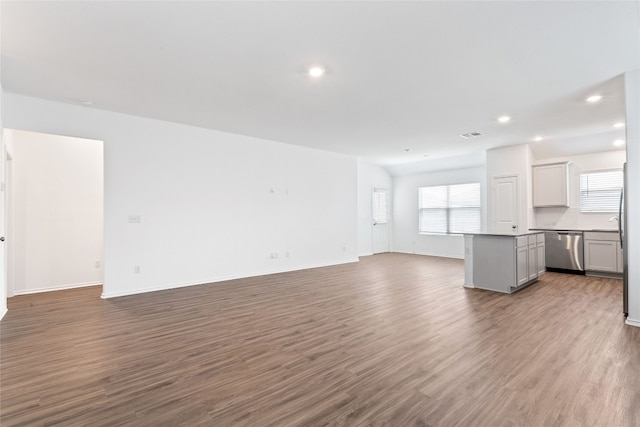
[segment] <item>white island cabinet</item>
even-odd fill
[[[536,281],[540,274],[544,273],[544,234],[540,232],[533,232],[520,235],[486,234],[465,234],[465,286],[471,288],[478,288],[507,293],[512,293]]]

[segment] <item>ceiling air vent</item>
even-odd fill
[[[463,138],[468,139],[472,139],[478,137],[482,135],[480,132],[471,132],[469,133],[461,134],[460,136]]]

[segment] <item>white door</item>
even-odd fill
[[[0,300],[0,318],[4,315],[4,311],[6,307],[6,300],[7,296],[6,283],[5,256],[5,197],[6,193],[5,160],[6,150],[3,142],[1,142],[2,137],[0,135],[0,215]]]
[[[5,184],[4,189],[5,193],[4,202],[4,209],[2,213],[4,216],[4,233],[0,235],[5,236],[5,242],[1,250],[4,251],[5,257],[4,261],[5,271],[6,288],[7,292],[6,296],[9,298],[13,296],[14,271],[13,266],[13,257],[14,253],[12,236],[13,224],[13,203],[12,199],[13,189],[13,162],[10,153],[6,150],[6,161],[4,162],[5,170]]]
[[[516,176],[509,176],[507,177],[496,177],[492,178],[492,209],[491,218],[492,232],[501,233],[518,233],[518,180]]]
[[[373,253],[375,254],[389,252],[390,248],[389,241],[389,191],[386,189],[374,188],[372,196],[373,242]]]

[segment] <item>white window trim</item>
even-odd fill
[[[582,200],[581,179],[582,175],[601,173],[614,172],[618,172],[623,173],[623,168],[606,168],[608,169],[585,170],[578,172],[578,207],[580,214],[586,214],[584,215],[595,214],[605,214],[618,213],[619,209],[617,203],[614,209],[613,205],[611,210],[601,210],[597,211],[593,210],[583,210],[582,205]],[[624,185],[624,182],[621,184]]]
[[[423,185],[418,188],[418,234],[423,235],[434,235],[443,236],[448,235],[457,236],[465,234],[467,232],[452,232],[447,230],[443,232],[427,231],[421,231],[420,221],[422,209],[427,209],[422,207],[422,188],[437,187],[448,187],[461,185],[476,184],[478,185],[480,200],[479,204],[477,208],[479,213],[479,226],[477,231],[470,231],[468,233],[481,232],[482,228],[483,207],[482,204],[482,183],[479,181],[471,181],[467,182],[462,182],[446,184]],[[451,208],[447,205],[447,212]]]

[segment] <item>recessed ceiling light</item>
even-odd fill
[[[613,141],[613,145],[617,146],[621,146],[625,144],[625,141],[621,139],[620,139]]]
[[[313,66],[315,67],[311,67],[308,72],[311,77],[317,78],[322,76],[325,74],[325,70],[323,67],[317,66]]]
[[[621,128],[625,126],[625,123],[621,122],[619,122],[612,125],[615,128]]]
[[[502,123],[506,123],[510,121],[512,119],[508,116],[502,116],[497,118],[498,122]]]
[[[536,136],[535,138],[534,136],[534,141],[538,142],[543,140],[543,137],[541,136]]]
[[[592,95],[587,98],[586,101],[590,103],[594,103],[600,101],[603,97],[600,95]]]

